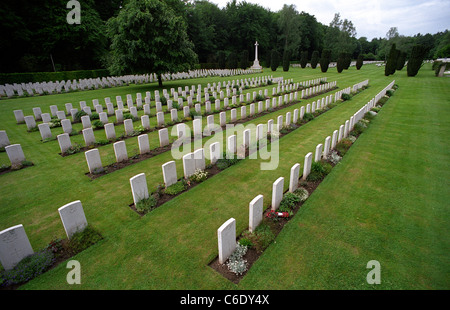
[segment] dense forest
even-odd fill
[[[199,67],[223,68],[233,66],[247,67],[254,58],[254,42],[259,41],[259,58],[262,65],[269,66],[272,53],[288,57],[291,62],[299,62],[302,57],[310,61],[314,54],[321,54],[324,49],[331,51],[331,61],[337,61],[341,53],[346,53],[356,60],[361,53],[365,60],[386,60],[393,45],[408,58],[414,45],[420,44],[427,47],[425,59],[430,59],[450,56],[450,35],[448,30],[432,34],[417,34],[413,36],[402,36],[393,25],[385,37],[375,38],[357,37],[357,31],[351,21],[342,18],[338,12],[328,25],[321,24],[314,16],[293,5],[285,5],[279,12],[273,12],[259,5],[245,2],[230,1],[223,9],[208,1],[161,0],[185,28]],[[115,48],[109,34],[118,26],[110,20],[117,19],[118,14],[127,4],[128,0],[81,0],[81,24],[67,24],[66,17],[70,10],[67,6],[68,0],[3,0],[0,9],[1,49],[0,72],[4,73],[15,72],[60,71],[110,68]],[[142,34],[142,40],[153,40],[150,35]],[[154,27],[148,31],[158,32],[158,22]],[[167,37],[171,33],[163,33]]]

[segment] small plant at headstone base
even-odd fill
[[[139,125],[135,127],[131,135],[132,136],[138,136],[142,134],[142,133],[146,131],[146,129],[141,125]]]
[[[367,127],[367,126],[364,122],[358,121],[358,122],[354,124],[353,129],[350,133],[351,136],[355,136],[356,137],[360,135]]]
[[[1,164],[0,167],[0,172],[2,172],[10,169],[11,167],[5,164]]]
[[[338,143],[337,144],[335,148],[339,155],[342,157],[346,154],[348,150],[351,146],[352,145],[352,141],[348,139],[344,138]]]
[[[103,238],[99,232],[94,228],[90,224],[82,231],[78,232],[71,236],[70,240],[68,242],[68,246],[70,250],[74,255],[84,250],[100,241]]]
[[[94,120],[98,120],[100,118],[98,113],[94,112],[90,115],[90,119],[91,121]]]
[[[81,111],[76,112],[74,116],[74,122],[78,122],[80,121],[82,116],[88,115],[85,111],[81,110]]]
[[[208,172],[205,171],[200,169],[196,169],[196,170],[193,175],[192,174],[189,178],[189,180],[196,183],[200,183],[206,180],[208,176]]]
[[[332,150],[327,156],[327,160],[333,164],[335,165],[339,163],[340,162],[342,158],[337,152],[338,151]]]
[[[241,246],[246,246],[244,247],[250,248],[254,245],[253,244],[251,240],[247,238],[240,238],[242,239],[238,239],[240,240],[238,241]]]
[[[184,180],[179,181],[176,183],[168,187],[163,192],[169,195],[174,196],[182,192],[187,189],[187,184],[186,180],[182,179]]]
[[[303,115],[303,119],[302,119],[304,122],[308,122],[314,119],[315,118],[313,114],[311,113],[306,113]]]
[[[7,286],[21,284],[27,282],[32,279],[38,276],[46,271],[53,265],[54,261],[54,256],[51,250],[42,250],[26,257],[19,262],[13,269],[6,271],[1,272],[0,277],[0,286],[6,287]]]
[[[235,164],[241,160],[236,157],[238,156],[233,155],[233,157],[231,159],[229,155],[227,159],[227,155],[225,151],[222,155],[222,158],[219,158],[216,163],[216,165],[219,170],[223,170]]]
[[[240,275],[247,271],[248,266],[247,265],[247,261],[243,258],[245,254],[246,254],[248,249],[247,246],[244,246],[239,243],[236,244],[236,248],[234,251],[229,257],[226,264],[229,270],[238,275]]]
[[[81,151],[82,145],[77,143],[78,144],[73,144],[69,149],[68,148],[64,154],[71,155],[77,153]]]
[[[267,220],[263,220],[256,228],[254,232],[250,233],[249,231],[244,232],[243,234],[243,238],[246,238],[251,241],[251,242],[256,250],[260,252],[264,251],[274,240],[275,239],[275,235],[272,230],[270,226],[267,222]]]
[[[107,145],[110,144],[110,141],[106,139],[101,139],[103,140],[98,140],[95,144],[99,146]]]
[[[144,214],[150,211],[156,207],[158,201],[156,197],[155,196],[157,195],[151,195],[149,198],[140,200],[135,206],[136,210],[141,213],[145,213]]]
[[[386,96],[381,97],[377,103],[377,105],[381,106],[381,107],[388,101],[389,97],[385,95]]]
[[[377,113],[382,109],[378,107],[374,107],[370,110],[376,112]]]
[[[299,198],[299,202],[303,202],[306,201],[309,196],[309,195],[308,191],[304,188],[303,187],[299,187],[292,193]]]
[[[291,217],[292,215],[292,211],[301,200],[300,199],[297,195],[294,194],[289,192],[290,193],[286,193],[280,203],[280,205],[278,209],[281,212],[288,212]]]
[[[62,127],[61,122],[61,120],[60,119],[56,117],[52,117],[50,122],[49,123],[49,127],[52,128]]]
[[[351,99],[351,95],[349,94],[344,93],[341,95],[341,99],[344,101],[346,101]]]
[[[47,138],[46,138],[41,141],[44,143],[56,140],[58,138],[54,136],[51,137]]]
[[[331,171],[332,167],[329,163],[323,161],[319,161],[317,162],[313,162],[311,166],[311,170],[310,173],[307,178],[307,181],[313,181],[313,182],[322,180],[327,174]]]
[[[265,97],[263,95],[259,94],[257,94],[255,98],[256,103],[258,101],[264,101],[265,99]]]
[[[35,132],[39,130],[37,126],[33,127],[29,129],[27,129],[27,132]]]
[[[372,112],[368,111],[370,112],[365,113],[363,120],[369,121],[369,122],[375,118],[376,114],[373,114],[376,112]]]
[[[92,127],[95,129],[105,128],[104,127],[103,121],[102,123],[100,120],[96,120],[92,122]]]

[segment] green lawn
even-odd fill
[[[449,83],[447,79],[436,79],[428,66],[424,67],[416,78],[407,78],[404,72],[385,78],[383,68],[364,66],[359,72],[354,68],[339,74],[331,68],[325,75],[314,69],[292,69],[288,72],[266,71],[263,75],[283,76],[298,82],[325,76],[331,81],[337,80],[341,89],[370,78],[370,88],[280,139],[280,158],[277,170],[260,171],[261,160],[244,160],[141,218],[127,207],[132,201],[129,178],[145,171],[150,190],[162,181],[161,165],[173,159],[170,153],[165,153],[92,181],[86,175],[87,167],[83,153],[61,158],[57,141],[41,143],[39,132],[27,133],[25,125],[16,125],[12,110],[21,109],[30,116],[32,107],[41,106],[44,113],[52,103],[63,108],[65,102],[87,101],[123,95],[155,90],[154,84],[0,101],[0,130],[6,129],[11,143],[20,143],[26,156],[35,166],[0,176],[0,230],[23,223],[34,250],[42,248],[55,237],[66,237],[56,209],[69,202],[81,199],[88,222],[99,230],[105,238],[100,243],[73,257],[81,263],[83,284],[72,286],[66,283],[67,270],[64,263],[22,287],[28,289],[372,289],[366,282],[368,260],[379,260],[382,270],[382,284],[374,287],[384,289],[424,289],[449,288],[448,236],[446,228],[450,222],[445,202],[449,198],[448,187],[449,171],[448,166],[449,148],[444,142],[449,129],[448,113]],[[289,169],[297,162],[302,165],[305,156],[394,79],[400,87],[342,161],[326,179],[239,284],[234,285],[206,265],[217,256],[217,228],[232,216],[237,220],[237,235],[248,228],[248,204],[256,195],[263,194],[266,207],[270,203],[272,183],[282,175],[289,181]],[[235,77],[226,77],[166,82],[166,88],[231,80]],[[255,124],[262,123],[315,100],[311,99],[249,122]],[[113,145],[99,147],[104,165],[114,159]],[[126,140],[129,153],[137,147],[137,137]],[[6,153],[0,153],[0,163],[7,163]],[[178,176],[182,174],[181,162],[177,161]]]

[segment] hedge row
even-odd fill
[[[99,69],[97,70],[84,70],[74,71],[52,72],[39,72],[17,73],[0,73],[0,85],[9,84],[19,83],[39,82],[43,82],[69,80],[87,79],[91,78],[106,77],[110,75],[108,70],[104,69]]]

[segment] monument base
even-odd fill
[[[252,67],[250,67],[250,69],[257,70],[261,70],[263,69],[261,65],[260,65],[258,60],[255,60]]]

